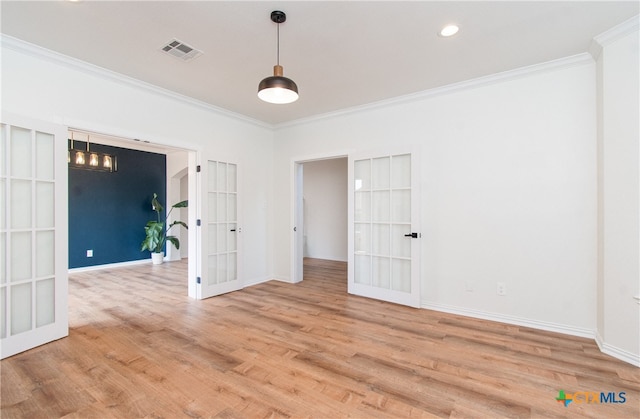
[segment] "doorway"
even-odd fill
[[[348,155],[347,167],[347,228],[348,242],[347,247],[348,293],[416,307],[420,304],[420,233],[418,173],[417,158],[418,151],[412,148],[391,147],[386,149],[366,150]],[[333,159],[328,157],[294,162],[293,185],[294,196],[293,223],[294,227],[292,273],[293,283],[304,279],[304,257],[310,253],[310,241],[306,217],[312,204],[306,199],[305,164]],[[321,208],[325,211],[330,202],[323,202]]]
[[[348,184],[348,160],[345,155],[295,162],[295,189],[294,256],[294,283],[302,280],[304,276],[304,258],[330,261],[347,262],[348,258],[347,244],[348,234],[347,188]]]
[[[90,235],[76,233],[69,236],[69,248],[76,252],[74,263],[69,262],[72,272],[148,262],[149,252],[140,252],[140,244],[144,237],[144,225],[150,218],[150,198],[153,193],[158,193],[166,214],[170,212],[168,223],[179,219],[189,225],[194,225],[196,221],[191,219],[189,208],[178,208],[172,210],[171,206],[189,198],[190,166],[190,156],[196,151],[137,140],[70,127],[69,138],[74,138],[76,143],[71,142],[71,147],[80,148],[85,141],[88,145],[90,139],[92,150],[106,149],[115,156],[115,170],[111,173],[94,173],[83,170],[73,170],[74,179],[83,179],[70,184],[70,207],[79,201],[82,205],[75,212],[69,211],[70,223],[81,224],[96,217],[96,212],[87,207],[86,201],[95,201],[92,205],[99,207],[102,221],[116,239],[102,240],[96,243],[96,238]],[[180,250],[168,243],[165,250],[165,261],[176,261],[188,256],[190,236],[189,231],[176,225],[168,233],[179,238]],[[85,249],[92,249],[91,254],[85,254]]]

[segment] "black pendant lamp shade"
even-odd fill
[[[279,63],[279,24],[286,21],[286,14],[281,11],[273,11],[271,14],[271,20],[277,24],[277,42],[277,63],[274,67],[274,75],[264,79],[259,83],[258,96],[261,100],[271,103],[278,104],[285,104],[293,102],[298,99],[298,89],[296,83],[292,80],[283,76],[283,68]]]

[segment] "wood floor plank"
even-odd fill
[[[0,414],[3,418],[340,418],[495,418],[499,417],[640,418],[640,369],[601,353],[593,340],[439,312],[411,308],[347,294],[346,263],[305,258],[304,282],[294,284],[272,281],[199,302],[186,297],[186,261],[70,274],[70,336],[1,361]],[[626,392],[626,404],[557,403],[558,390],[570,393],[580,391]]]

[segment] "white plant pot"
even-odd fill
[[[164,254],[163,252],[157,253],[152,252],[151,254],[152,262],[154,265],[158,265],[163,263]]]

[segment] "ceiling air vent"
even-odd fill
[[[201,55],[202,51],[197,50],[190,46],[178,40],[173,39],[161,48],[164,52],[170,55],[180,59],[184,61],[189,61]]]

